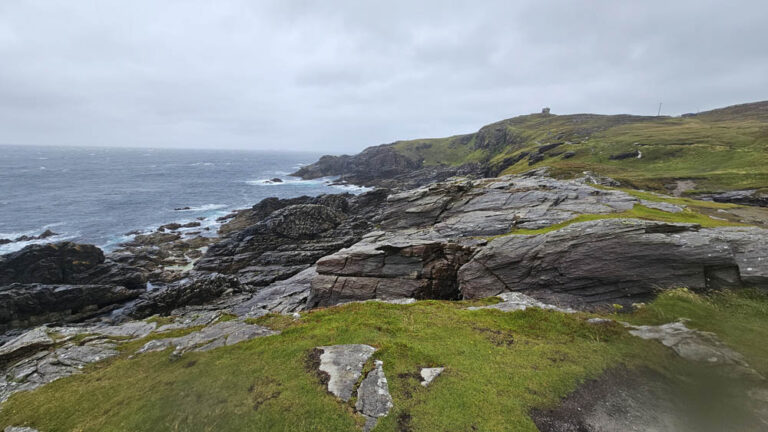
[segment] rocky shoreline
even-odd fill
[[[81,334],[121,334],[134,339],[159,330],[141,320],[156,315],[173,317],[172,329],[207,325],[197,339],[161,341],[146,350],[175,346],[179,352],[273,334],[269,330],[246,324],[246,320],[272,313],[292,314],[319,307],[369,300],[403,302],[418,299],[458,300],[522,294],[531,304],[568,310],[630,309],[636,304],[652,300],[660,291],[683,286],[700,292],[745,287],[768,288],[768,229],[725,223],[721,226],[670,220],[695,214],[693,209],[661,194],[652,200],[607,187],[612,181],[592,174],[573,180],[556,180],[540,169],[516,176],[486,177],[448,170],[421,175],[398,173],[405,181],[386,179],[391,188],[379,188],[359,195],[341,194],[285,199],[269,198],[225,218],[217,237],[179,234],[180,224],[169,224],[150,234],[139,235],[109,255],[94,246],[64,242],[30,246],[0,258],[0,330],[5,332],[0,344],[0,396],[4,398],[75,372],[77,367],[44,374],[19,375],[21,368],[41,371],[75,349],[81,365],[114,355],[115,343],[96,338],[93,343],[70,346],[66,338]],[[661,216],[659,221],[632,217],[637,209]],[[223,315],[234,317],[237,324],[226,326],[213,323]],[[724,208],[717,222],[737,217]],[[315,175],[310,167],[302,175]]]
[[[150,234],[141,234],[107,256],[95,246],[65,242],[30,246],[0,258],[0,292],[7,299],[0,313],[0,328],[8,330],[47,322],[59,323],[98,319],[110,322],[170,312],[175,308],[201,304],[234,295],[255,298],[265,311],[272,311],[271,301],[282,305],[284,292],[302,288],[301,304],[283,310],[328,306],[349,301],[408,298],[427,299],[483,298],[514,290],[549,302],[582,308],[620,304],[624,306],[652,299],[658,290],[678,286],[708,290],[745,286],[768,287],[768,231],[757,227],[735,226],[704,228],[697,224],[613,217],[640,206],[672,215],[689,210],[662,197],[654,202],[594,183],[611,183],[591,174],[576,180],[559,180],[548,177],[543,169],[522,175],[476,179],[462,177],[402,191],[380,188],[359,195],[341,194],[285,199],[270,198],[228,216],[219,230],[220,237],[182,236],[177,230],[191,225],[169,224]],[[544,230],[539,235],[516,235],[519,231]],[[595,219],[569,224],[574,219],[586,216]]]

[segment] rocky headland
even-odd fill
[[[193,352],[206,352],[258,338],[278,337],[280,328],[270,329],[260,318],[300,320],[303,314],[333,306],[372,301],[405,306],[419,300],[482,301],[468,310],[519,311],[532,308],[563,314],[631,312],[641,309],[662,293],[684,287],[695,293],[768,289],[768,231],[762,191],[726,192],[708,195],[709,202],[624,188],[619,181],[590,172],[566,178],[545,167],[507,175],[497,165],[481,162],[452,165],[426,165],[403,155],[393,146],[377,146],[355,156],[325,157],[295,173],[304,178],[340,176],[340,181],[377,187],[371,192],[285,199],[269,198],[225,217],[216,237],[193,231],[199,224],[167,224],[151,233],[141,233],[109,255],[94,246],[66,242],[28,246],[0,259],[0,400],[82,371],[86,365],[119,356],[125,346],[141,342],[132,355],[171,350],[171,360]],[[364,430],[372,430],[398,407],[387,385],[388,363],[372,357],[379,348],[359,343],[315,346],[306,361],[329,391],[362,417]],[[615,368],[565,399],[561,408],[534,410],[530,416],[541,430],[602,430],[648,423],[624,424],[589,395],[592,389],[607,398],[616,393],[628,394],[627,385],[608,386],[606,382],[632,383],[640,379],[657,392],[666,385],[654,372],[640,376]],[[584,325],[661,342],[686,360],[723,365],[762,389],[764,378],[738,353],[725,346],[714,335],[687,328],[682,322],[668,327],[616,324],[616,319],[593,318]],[[458,139],[489,148],[516,138],[492,129]],[[646,414],[660,401],[636,394],[616,403],[623,409]],[[421,363],[419,381],[425,389],[446,367],[442,358]],[[564,144],[550,143],[531,153],[505,160],[508,167],[528,158],[534,166]],[[764,396],[750,396],[760,426],[768,425]],[[514,338],[496,330],[484,330],[498,346],[510,346]],[[399,430],[409,430],[410,414],[399,413]],[[263,396],[257,407],[280,395],[280,389]],[[675,425],[674,411],[657,421]],[[398,379],[407,379],[416,372],[399,372]],[[582,405],[586,412],[573,414]]]

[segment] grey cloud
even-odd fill
[[[16,144],[226,147],[356,152],[366,146],[402,139],[471,132],[486,123],[551,106],[555,113],[586,112],[652,114],[661,100],[667,115],[768,98],[768,53],[764,46],[764,23],[768,21],[768,5],[763,0],[722,2],[704,0],[627,2],[605,1],[392,1],[382,2],[338,1],[163,1],[76,0],[65,2],[29,0],[0,3],[0,143]]]

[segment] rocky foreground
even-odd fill
[[[768,287],[768,229],[738,223],[738,208],[725,206],[707,208],[714,216],[703,215],[695,202],[656,195],[640,195],[610,187],[613,181],[592,175],[572,180],[556,180],[541,170],[521,175],[483,178],[437,176],[441,181],[411,189],[409,183],[356,195],[345,194],[266,200],[230,216],[221,229],[219,238],[182,237],[172,225],[153,235],[141,236],[109,256],[93,246],[64,243],[31,246],[0,258],[0,330],[5,331],[0,348],[0,400],[78,372],[85,365],[118,355],[118,344],[188,328],[186,335],[155,338],[141,347],[135,355],[171,348],[176,358],[190,351],[205,351],[278,332],[248,321],[271,313],[296,314],[316,308],[361,301],[411,302],[415,299],[461,300],[501,296],[497,309],[552,308],[563,312],[626,309],[650,301],[662,291],[683,286],[695,291]],[[365,417],[367,431],[392,408],[385,372],[388,366],[377,361],[361,382],[362,370],[375,348],[366,345],[317,347],[317,368],[326,376],[329,392],[346,401],[357,391],[355,410]],[[692,360],[726,364],[744,374],[757,375],[741,357],[709,336],[690,331],[686,327],[632,328],[638,337],[657,339]],[[425,387],[443,370],[441,366],[420,370]],[[557,412],[538,414],[537,425],[557,417]]]

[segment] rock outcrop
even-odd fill
[[[244,229],[231,232],[218,242],[210,246],[206,253],[195,265],[196,270],[235,275],[245,285],[252,287],[261,287],[292,276],[313,265],[318,259],[357,242],[363,234],[373,229],[386,196],[386,191],[374,191],[357,196],[349,195],[328,195],[317,197],[304,197],[300,199],[264,201],[252,209],[234,217],[230,223],[241,225],[246,221],[253,224]]]
[[[139,290],[131,290],[121,286],[109,285],[54,285],[32,284],[12,284],[0,287],[0,330],[28,327],[51,322],[74,322],[83,320],[107,313],[121,306],[127,301],[137,298],[143,292]]]
[[[535,236],[511,235],[493,240],[468,263],[459,270],[458,277],[463,298],[482,298],[508,291],[519,291],[537,298],[554,299],[566,304],[625,304],[650,300],[658,290],[682,286],[700,290],[755,286],[768,286],[768,242],[768,231],[759,228],[735,227],[704,229],[692,224],[674,224],[628,219],[607,219],[574,224],[552,232]]]
[[[647,201],[622,191],[599,188],[589,183],[608,181],[591,174],[583,179],[563,181],[543,176],[539,169],[526,175],[477,180],[455,180],[390,195],[381,217],[380,231],[371,232],[354,245],[319,259],[308,303],[309,307],[324,306],[351,301],[412,297],[441,299],[486,297],[516,290],[546,302],[571,307],[587,307],[614,303],[627,304],[649,300],[659,290],[684,285],[698,290],[768,285],[767,250],[768,231],[759,228],[731,227],[701,229],[696,225],[613,218],[572,224],[551,232],[537,235],[515,235],[514,230],[536,230],[571,221],[579,215],[595,216],[626,212],[637,206],[674,214],[685,210],[682,206],[663,201]]]
[[[445,239],[413,238],[390,236],[381,232],[374,232],[365,237],[360,243],[319,260],[316,265],[318,274],[312,281],[312,293],[308,301],[310,307],[325,306],[344,302],[377,299],[415,298],[420,299],[458,299],[460,295],[455,275],[459,268],[468,261],[474,249],[468,244],[452,243]]]
[[[239,291],[241,287],[240,283],[235,277],[213,273],[205,273],[193,272],[186,278],[172,283],[143,293],[136,302],[128,307],[124,314],[137,318],[141,318],[156,314],[166,314],[178,308],[185,306],[202,304],[218,298],[224,294]]]
[[[145,287],[146,281],[146,276],[140,269],[105,260],[105,256],[101,250],[93,245],[79,244],[68,242],[30,245],[21,250],[0,257],[0,286],[14,283],[71,284],[106,284],[119,285],[129,289],[141,289]]]

